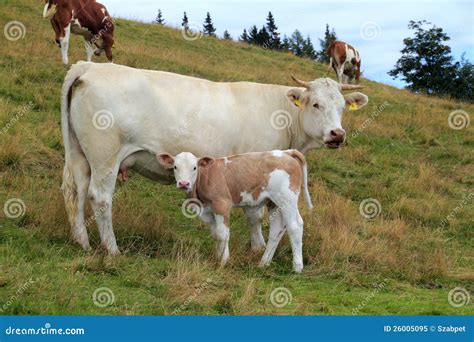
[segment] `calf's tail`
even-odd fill
[[[312,202],[308,188],[308,181],[307,164],[305,158],[303,154],[297,150],[290,150],[290,154],[293,158],[297,159],[301,166],[303,175],[303,189],[305,201],[308,208],[312,210],[313,206]]]

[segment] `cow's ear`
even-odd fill
[[[166,154],[157,154],[156,157],[158,162],[163,166],[168,169],[172,168],[174,164],[174,157],[169,154],[165,153]]]
[[[347,106],[348,106],[350,110],[357,110],[361,108],[367,104],[368,102],[368,98],[366,95],[359,92],[355,92],[348,94],[344,95],[345,102]]]
[[[200,158],[198,162],[199,167],[201,167],[206,168],[210,166],[214,163],[215,159],[211,157],[202,157],[204,158]]]
[[[302,90],[301,89],[293,88],[295,89],[291,89],[287,92],[287,96],[288,98],[296,107],[301,108],[302,106],[305,102],[305,98]]]

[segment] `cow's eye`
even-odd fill
[[[174,166],[174,169],[177,170],[177,166]]]
[[[320,104],[317,103],[313,104],[313,107],[319,109],[319,105]]]
[[[196,165],[193,170],[196,170],[197,169]]]

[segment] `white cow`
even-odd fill
[[[198,156],[208,155],[217,157],[247,152],[294,148],[304,153],[312,149],[321,147],[336,148],[345,140],[345,133],[341,125],[342,114],[346,105],[362,107],[368,102],[367,96],[358,92],[342,95],[341,90],[358,89],[360,86],[342,85],[328,78],[307,82],[295,80],[301,87],[294,87],[243,82],[230,83],[210,81],[166,72],[135,69],[114,64],[97,64],[86,62],[79,62],[71,67],[64,81],[61,98],[61,120],[65,151],[65,163],[62,188],[74,239],[85,249],[90,248],[87,231],[84,222],[84,206],[87,197],[91,201],[102,244],[111,255],[119,253],[112,225],[112,198],[118,173],[121,168],[128,167],[149,178],[165,184],[173,183],[173,173],[159,164],[155,157],[157,153],[166,152],[175,155],[183,151],[189,151]],[[266,245],[261,232],[263,209],[247,209],[246,214],[251,227],[251,244],[253,250],[261,250]]]

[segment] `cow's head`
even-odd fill
[[[189,152],[182,152],[174,157],[169,154],[159,154],[156,156],[159,163],[164,167],[168,169],[173,169],[177,187],[186,191],[186,192],[190,192],[193,188],[196,182],[199,168],[210,166],[214,161],[214,159],[210,157],[198,158]]]
[[[43,12],[43,18],[45,19],[52,18],[55,14],[57,10],[57,5],[56,0],[45,0],[45,4]]]
[[[300,109],[302,127],[305,133],[318,143],[319,147],[324,146],[331,148],[338,148],[345,140],[346,133],[342,127],[342,115],[345,107],[350,106],[352,110],[358,109],[366,105],[368,101],[368,97],[362,93],[356,92],[343,95],[342,91],[362,88],[361,86],[340,84],[329,78],[323,78],[310,82],[301,81],[292,76],[294,81],[306,89],[297,88],[291,89],[287,92],[287,96],[294,105]]]

